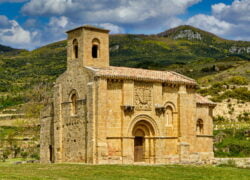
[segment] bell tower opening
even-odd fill
[[[92,48],[92,57],[94,58],[98,58],[98,46],[97,45],[93,45]]]
[[[99,50],[100,52],[100,40],[96,38],[94,40],[93,38],[92,45],[92,58],[96,58],[94,59],[99,58],[100,54]]]
[[[73,42],[73,48],[74,58],[78,58],[78,43],[77,39],[74,39]]]
[[[79,68],[80,66],[85,67],[83,66],[98,67],[108,67],[109,65],[109,30],[87,25],[86,25],[74,29],[69,31],[67,31],[68,37],[68,48],[67,52],[68,54],[67,58],[68,62],[67,67],[70,68]],[[77,61],[74,60],[77,59]]]

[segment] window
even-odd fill
[[[167,105],[166,112],[166,121],[167,125],[172,125],[173,123],[173,111],[172,107],[168,106]]]
[[[74,58],[78,58],[78,42],[75,38],[73,41],[73,50]]]
[[[93,38],[92,45],[92,58],[99,58],[100,56],[100,42],[96,37],[94,40]]]
[[[202,119],[198,119],[196,125],[196,130],[198,134],[203,134],[204,128],[203,120]]]
[[[98,58],[98,45],[93,45],[92,48],[92,57],[94,58]]]
[[[77,98],[76,94],[72,94],[71,99],[71,115],[76,115],[77,113]]]

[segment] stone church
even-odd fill
[[[104,29],[91,26],[82,26],[67,32],[68,36],[67,55],[67,70],[57,79],[53,90],[54,94],[50,104],[45,108],[41,114],[40,158],[42,163],[58,162],[81,162],[95,164],[128,164],[139,163],[156,164],[179,163],[191,163],[195,162],[210,163],[214,157],[213,150],[213,131],[212,112],[215,104],[196,93],[197,84],[194,80],[180,74],[170,71],[161,71],[109,66],[109,31]]]

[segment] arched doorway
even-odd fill
[[[154,141],[152,137],[156,135],[152,126],[148,121],[142,120],[140,121],[139,121],[135,124],[133,129],[132,134],[134,137],[134,162],[149,162],[154,150]]]

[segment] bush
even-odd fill
[[[226,89],[225,85],[226,86],[227,86],[227,82],[217,82],[219,83],[214,83],[210,88],[202,89],[198,89],[200,90],[196,91],[204,96],[210,95],[213,96],[216,94],[218,94],[222,91]]]
[[[228,120],[224,117],[219,115],[215,117],[213,117],[213,121],[216,123],[219,123],[227,121]]]
[[[238,118],[237,116],[238,121],[245,122],[249,122],[250,120],[250,112],[245,112],[242,114],[238,115]]]
[[[34,159],[39,160],[40,158],[39,154],[37,153],[33,153],[33,155],[32,153],[30,157]]]
[[[8,158],[11,153],[12,152],[8,149],[4,149],[6,150],[3,150],[2,155],[2,161],[4,162],[7,160],[5,159],[9,159]]]
[[[228,90],[222,94],[219,94],[213,97],[212,100],[218,102],[219,102],[225,99],[231,98],[241,100],[244,102],[249,102],[250,100],[250,91],[245,87],[239,87],[241,88],[237,88],[232,90]]]
[[[28,152],[21,152],[21,154],[20,154],[23,159],[27,159],[28,155]]]
[[[248,82],[247,78],[240,76],[235,76],[231,78],[230,78],[228,82],[236,85],[247,85],[248,83]]]
[[[12,96],[1,96],[0,99],[0,109],[3,109],[7,107],[17,105],[22,103],[26,101],[25,100],[21,95],[14,95]]]
[[[249,157],[250,155],[250,145],[249,141],[245,135],[245,131],[248,129],[226,129],[224,130],[218,130],[214,132],[215,136],[221,132],[223,132],[224,136],[222,140],[222,141],[217,142],[214,144],[215,148],[215,156],[220,157]],[[235,130],[235,134],[234,132]]]

